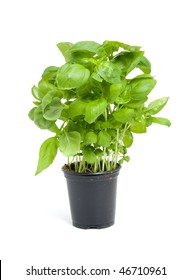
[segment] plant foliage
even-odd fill
[[[146,133],[147,127],[154,123],[170,126],[170,121],[164,118],[153,116],[160,112],[168,101],[168,97],[164,97],[151,102],[146,106],[145,104],[150,93],[156,85],[156,80],[150,75],[151,71],[151,64],[139,47],[135,46],[131,46],[117,41],[105,41],[102,45],[92,41],[82,41],[75,44],[67,42],[62,42],[57,45],[65,59],[65,63],[59,67],[51,66],[45,69],[37,86],[32,86],[32,94],[35,99],[34,106],[29,113],[30,118],[40,129],[47,129],[56,134],[52,137],[47,139],[40,147],[39,158],[36,174],[38,174],[50,165],[53,161],[57,153],[58,148],[68,159],[68,168],[74,167],[74,172],[85,172],[88,170],[95,172],[115,169],[117,165],[129,160],[127,149],[133,144],[133,135],[136,133]],[[135,68],[140,70],[140,74],[131,78],[129,76]]]

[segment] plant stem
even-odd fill
[[[117,164],[118,158],[118,150],[119,136],[119,129],[117,129],[116,143],[115,148],[114,160],[114,164],[113,168],[115,169]]]

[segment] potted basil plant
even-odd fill
[[[170,120],[155,116],[167,103],[169,97],[164,97],[151,102],[147,105],[148,96],[156,84],[156,80],[150,75],[151,65],[148,59],[144,56],[144,52],[137,46],[133,46],[116,41],[104,41],[102,45],[92,41],[83,41],[75,43],[63,42],[56,44],[64,57],[65,61],[61,62],[61,66],[51,66],[45,69],[37,86],[32,86],[32,94],[35,99],[33,108],[29,113],[30,119],[41,129],[46,129],[53,133],[53,136],[44,141],[40,148],[39,157],[36,175],[43,171],[53,162],[58,150],[66,157],[67,161],[62,169],[67,180],[68,189],[73,225],[82,228],[104,228],[114,224],[115,213],[117,177],[122,164],[129,161],[128,149],[132,144],[135,133],[147,133],[147,127],[154,123],[170,126]]]

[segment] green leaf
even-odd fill
[[[121,77],[120,79],[121,72],[119,67],[113,63],[108,61],[102,61],[98,66],[97,72],[103,79],[109,83],[120,83],[121,81]]]
[[[145,133],[146,131],[146,123],[145,119],[142,118],[138,121],[133,121],[133,122],[130,127],[131,132],[138,133]]]
[[[139,100],[143,99],[149,94],[156,84],[156,80],[149,78],[145,78],[141,79],[133,79],[130,84],[131,86],[131,95],[132,99]]]
[[[47,120],[43,117],[42,107],[40,106],[38,106],[34,112],[34,122],[39,128],[44,129],[48,129],[52,126],[54,122]]]
[[[39,93],[38,94],[38,89],[34,84],[31,90],[33,96],[36,100],[40,100]]]
[[[94,122],[105,110],[107,106],[107,101],[103,98],[99,98],[101,99],[98,99],[88,103],[85,110],[85,121],[89,123],[90,124]]]
[[[165,118],[157,117],[158,118],[154,117],[151,117],[152,122],[158,124],[164,125],[170,127],[171,125],[171,124],[170,120],[169,120]]]
[[[35,111],[37,108],[38,107],[34,107],[29,111],[28,116],[33,122],[34,120],[34,115]]]
[[[97,144],[104,147],[108,147],[111,143],[111,135],[105,131],[101,131],[98,133]]]
[[[129,108],[137,108],[139,111],[139,109],[148,99],[148,97],[146,97],[140,100],[132,100],[125,105]]]
[[[68,89],[77,88],[85,84],[88,80],[90,75],[90,71],[86,68],[83,66],[79,64],[72,64],[68,63],[60,67],[59,71],[58,71],[56,80],[57,80],[58,87],[64,89]]]
[[[125,75],[126,75],[130,72],[137,66],[141,59],[144,53],[143,51],[139,51],[135,52],[122,52],[116,55],[112,61],[120,68]]]
[[[147,108],[146,112],[152,115],[156,114],[161,111],[168,101],[169,97],[165,97],[158,99],[150,103]]]
[[[70,50],[73,45],[72,43],[68,42],[61,42],[57,44],[57,46],[61,52],[64,57],[66,62],[69,62],[70,61],[70,57],[71,53]]]
[[[88,146],[84,148],[83,151],[83,156],[85,161],[90,164],[94,164],[96,160],[96,155],[93,148],[94,147]]]
[[[148,59],[144,56],[142,56],[140,61],[137,66],[137,68],[138,68],[144,72],[142,73],[149,74],[150,74],[151,70],[151,64]]]
[[[38,89],[39,97],[42,99],[49,91],[57,89],[56,88],[56,87],[50,83],[45,80],[46,79],[41,79],[38,84]]]
[[[69,109],[69,116],[72,118],[80,115],[84,115],[85,113],[85,109],[87,105],[87,103],[86,103],[81,100],[77,99],[78,100],[75,100],[70,104]]]
[[[43,78],[46,78],[44,77],[48,78],[55,74],[58,70],[59,68],[55,66],[51,66],[47,67],[44,71],[42,75]]]
[[[71,49],[70,48],[71,53],[81,51],[86,52],[84,51],[89,52],[90,52],[94,54],[98,52],[98,48],[99,49],[101,45],[93,41],[80,41],[73,45]]]
[[[133,137],[132,133],[128,130],[127,130],[124,135],[123,138],[123,143],[126,148],[128,148],[132,145],[133,141]]]
[[[93,72],[91,76],[93,79],[99,82],[102,82],[104,80],[99,76],[101,75],[99,75],[95,72]]]
[[[118,121],[124,123],[128,122],[129,123],[131,122],[135,114],[134,111],[134,109],[122,108],[124,109],[120,109],[114,112],[113,115],[116,121]]]
[[[53,161],[57,153],[57,141],[56,137],[53,137],[49,138],[45,141],[42,144],[40,148],[39,154],[39,158],[37,168],[35,175],[39,174],[41,172],[45,169],[50,166],[50,165]]]
[[[52,90],[48,92],[42,99],[42,110],[44,111],[45,108],[49,105],[56,94],[56,90]]]
[[[105,50],[108,55],[109,56],[113,54],[113,52],[114,52],[118,51],[120,47],[127,51],[132,52],[139,51],[140,47],[136,46],[131,46],[127,44],[122,43],[117,41],[104,41],[103,46]]]
[[[46,120],[53,121],[57,120],[60,116],[63,109],[63,107],[59,98],[58,97],[54,97],[52,101],[49,108],[47,109],[43,115],[43,116]]]
[[[112,84],[110,87],[109,93],[108,102],[111,103],[115,102],[117,97],[123,92],[125,88],[125,84],[119,83],[117,84]]]
[[[85,136],[84,141],[85,145],[93,144],[97,143],[97,134],[95,132],[91,131],[89,131]]]
[[[72,132],[64,132],[60,138],[59,139],[59,148],[64,155],[68,157],[69,156],[73,156],[77,154],[80,150],[80,145],[81,137],[79,132],[74,131]]]

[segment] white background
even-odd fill
[[[190,227],[191,217],[191,183],[190,176],[191,140],[190,133],[191,127],[190,56],[191,44],[189,40],[191,24],[189,2],[185,0],[177,1],[126,0],[110,1],[65,0],[43,1],[5,0],[0,3],[0,79],[0,128],[1,132],[0,141],[1,179],[0,192],[0,258],[2,262],[2,280],[15,280],[36,279],[25,275],[27,269],[32,265],[39,268],[46,266],[57,268],[71,267],[76,268],[82,265],[88,268],[107,268],[119,270],[123,266],[167,266],[168,276],[149,277],[151,279],[188,280],[191,276],[191,231]],[[59,66],[65,63],[56,45],[60,41],[77,42],[81,40],[93,40],[101,43],[105,40],[116,40],[135,45],[141,45],[152,64],[152,73],[159,82],[150,96],[150,100],[170,95],[169,103],[159,116],[170,118],[172,124],[170,128],[154,125],[148,129],[148,133],[144,135],[136,135],[134,145],[129,151],[132,160],[123,166],[118,183],[117,209],[115,226],[101,230],[82,230],[72,227],[65,180],[60,167],[66,162],[60,153],[51,167],[35,178],[34,174],[37,162],[39,145],[51,134],[36,127],[27,117],[28,112],[32,107],[32,96],[30,92],[32,85],[38,82],[45,67],[52,65]],[[115,274],[106,279],[141,279],[141,276],[128,277]],[[37,279],[61,279],[63,277],[46,277],[41,276]],[[91,276],[85,279],[99,278]],[[75,277],[68,276],[68,280]]]

